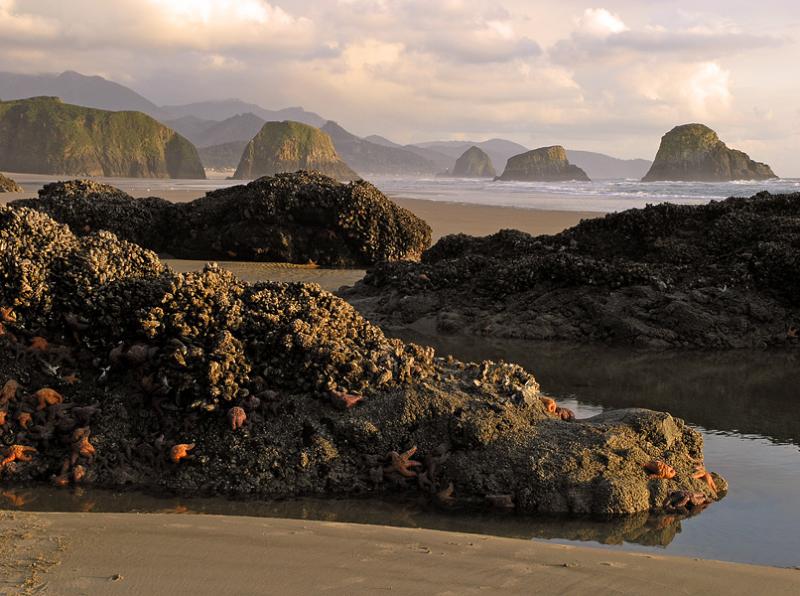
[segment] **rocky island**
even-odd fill
[[[0,169],[37,174],[103,176],[112,177],[205,179],[205,174],[196,149],[188,140],[142,112],[113,112],[67,104],[54,97],[37,97],[29,99],[0,102]]]
[[[468,178],[492,178],[496,177],[496,172],[489,156],[483,150],[476,146],[472,146],[463,153],[457,160],[450,175],[455,177]]]
[[[6,484],[46,481],[60,487],[81,486],[160,488],[191,495],[214,494],[282,498],[309,495],[411,495],[425,498],[443,508],[473,508],[503,511],[611,515],[651,511],[684,514],[698,511],[726,493],[727,482],[704,468],[702,435],[671,415],[642,409],[617,410],[581,420],[541,392],[535,378],[518,366],[493,362],[465,363],[437,356],[432,349],[388,338],[345,302],[314,285],[269,283],[249,285],[212,266],[199,273],[177,274],[165,267],[154,253],[102,231],[79,237],[40,211],[0,206],[0,318],[0,435],[3,453],[0,474]]]
[[[591,181],[582,169],[572,164],[568,160],[566,150],[560,146],[553,146],[535,149],[510,158],[502,174],[495,179],[505,181]]]
[[[355,180],[360,177],[339,156],[329,135],[321,130],[309,125],[291,121],[267,122],[260,131],[246,146],[234,176],[237,179],[251,179],[300,170],[312,170],[342,181]]]
[[[344,184],[317,173],[298,172],[262,178],[247,184],[209,192],[205,197],[186,203],[171,203],[159,198],[136,199],[114,187],[84,180],[48,184],[40,191],[38,198],[14,201],[12,206],[34,208],[69,226],[77,234],[83,235],[101,230],[111,231],[123,239],[176,258],[208,260],[233,260],[302,263],[344,267],[361,267],[381,261],[418,260],[431,241],[431,231],[428,225],[409,211],[396,205],[371,184],[361,181]]]
[[[410,327],[423,331],[526,339],[608,343],[657,348],[689,348],[718,349],[778,347],[800,348],[800,194],[776,195],[762,193],[750,198],[733,198],[696,207],[664,203],[584,221],[557,235],[536,237],[509,229],[484,238],[455,235],[444,237],[423,255],[422,263],[381,264],[370,270],[364,280],[341,294],[372,321],[388,328]]]
[[[714,182],[740,180],[765,180],[778,178],[768,165],[754,161],[745,153],[728,147],[713,130],[702,124],[687,124],[674,128],[662,137],[661,143],[653,165],[643,179],[644,182],[661,181],[691,181]]]
[[[12,179],[0,173],[0,193],[13,192],[22,192],[23,189]]]

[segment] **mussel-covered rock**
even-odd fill
[[[0,206],[0,449],[0,476],[4,482],[50,480],[58,486],[91,483],[103,486],[161,487],[181,492],[278,497],[387,493],[423,494],[442,507],[473,507],[530,512],[620,514],[662,509],[676,491],[705,494],[712,501],[728,488],[721,477],[697,473],[702,457],[702,436],[669,414],[642,410],[619,410],[581,421],[542,394],[534,377],[517,365],[490,362],[468,363],[436,356],[432,349],[388,338],[345,302],[314,285],[267,283],[249,285],[213,265],[198,273],[176,274],[161,264],[155,254],[103,231],[79,237],[41,212]],[[673,470],[657,479],[651,470]]]
[[[15,201],[13,206],[37,209],[66,224],[79,236],[98,230],[111,231],[120,237],[150,249],[179,258],[206,260],[235,260],[307,263],[334,266],[365,266],[384,260],[418,260],[423,251],[430,246],[431,231],[428,225],[409,211],[394,204],[372,185],[363,181],[342,184],[320,174],[299,172],[262,178],[247,184],[210,192],[205,197],[189,203],[174,204],[159,198],[136,199],[113,187],[82,180],[48,184],[39,192],[39,198]]]
[[[375,266],[359,284],[341,294],[374,322],[393,327],[433,323],[444,333],[460,332],[491,336],[549,340],[596,341],[656,347],[720,349],[800,345],[800,194],[774,196],[764,192],[751,198],[733,198],[700,206],[661,204],[587,220],[555,236],[533,236],[510,229],[481,239],[460,235],[444,237],[425,253],[421,263],[386,263]]]

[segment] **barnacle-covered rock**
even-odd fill
[[[206,260],[237,260],[306,263],[334,266],[365,266],[379,261],[418,260],[431,241],[431,230],[425,222],[392,202],[371,184],[361,181],[343,184],[320,174],[299,172],[262,178],[247,184],[210,192],[203,198],[188,203],[174,204],[159,198],[136,199],[113,187],[84,180],[54,183],[44,186],[37,199],[16,200],[13,206],[37,209],[66,224],[78,235],[104,230],[147,248],[179,258]]]
[[[675,490],[705,494],[710,501],[728,489],[723,478],[712,476],[713,483],[692,477],[702,456],[702,436],[671,415],[645,410],[619,410],[582,421],[563,416],[527,371],[511,363],[465,363],[436,356],[431,349],[389,338],[340,299],[314,285],[267,283],[249,285],[213,265],[198,273],[178,274],[161,265],[155,254],[104,232],[79,237],[38,211],[0,206],[0,301],[4,320],[0,332],[0,385],[3,389],[0,447],[8,461],[0,470],[5,482],[49,480],[61,487],[73,483],[166,488],[181,492],[275,497],[418,492],[447,507],[510,507],[522,512],[620,514],[659,510]],[[671,479],[651,479],[644,466],[655,459],[676,470]],[[24,349],[34,337],[46,337],[47,349],[33,354]],[[30,458],[13,458],[15,444],[29,448]],[[59,395],[57,399],[41,399],[45,387]],[[334,397],[348,395],[347,407],[338,406]]]
[[[700,206],[661,204],[587,220],[555,236],[533,236],[509,229],[484,238],[456,235],[443,238],[423,255],[422,263],[384,263],[376,265],[359,284],[341,294],[373,321],[391,327],[433,323],[444,333],[460,332],[491,336],[549,340],[596,341],[658,347],[722,349],[771,346],[797,346],[800,311],[800,194],[774,196],[763,192],[751,198],[733,198]]]

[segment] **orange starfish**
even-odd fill
[[[62,403],[64,399],[62,395],[56,391],[50,388],[41,388],[32,395],[38,402],[37,410],[39,411],[43,410],[48,406],[56,405]]]
[[[0,405],[5,405],[10,401],[16,398],[17,392],[20,386],[18,382],[14,379],[10,379],[5,383],[3,387],[0,391]]]
[[[573,411],[567,408],[561,407],[557,407],[555,413],[557,415],[564,421],[575,421],[575,415]]]
[[[700,479],[704,481],[708,486],[714,495],[716,495],[718,491],[716,484],[713,477],[705,468],[702,463],[695,465],[695,471],[692,475],[692,478],[696,479]]]
[[[0,426],[4,426],[6,424],[7,420],[6,421],[7,415],[7,411],[3,410],[0,410]]]
[[[77,374],[73,373],[71,374],[66,376],[62,378],[62,379],[65,383],[69,385],[73,385],[79,382],[80,380]]]
[[[182,459],[190,457],[188,452],[195,448],[195,444],[193,443],[189,444],[177,444],[172,447],[170,451],[170,460],[174,463],[179,463]]]
[[[235,431],[243,427],[247,419],[246,413],[244,409],[240,407],[236,406],[230,409],[227,414],[228,419],[232,430]]]
[[[16,313],[14,312],[12,307],[0,307],[0,318],[4,322],[11,323],[16,322],[17,318]]]
[[[558,408],[557,403],[553,399],[546,397],[541,396],[540,399],[545,406],[548,413],[555,414]]]
[[[80,483],[85,478],[86,472],[86,468],[81,465],[76,465],[73,469],[72,476],[74,483]]]
[[[363,396],[356,395],[341,391],[331,390],[330,393],[330,397],[332,402],[337,408],[345,410],[353,407],[364,399]]]
[[[17,417],[17,421],[23,429],[27,429],[32,422],[32,417],[31,413],[27,412],[21,412]]]
[[[651,473],[649,477],[651,479],[670,479],[674,478],[676,474],[676,470],[672,467],[661,461],[654,460],[644,465],[645,470]]]
[[[383,469],[385,473],[390,473],[395,472],[406,478],[413,478],[417,476],[417,473],[409,468],[422,466],[422,463],[409,459],[417,452],[417,447],[415,446],[402,454],[394,451],[390,452],[388,456],[391,460],[390,465]]]
[[[70,480],[68,474],[66,473],[51,477],[51,480],[54,486],[61,488],[68,487]]]
[[[35,336],[30,340],[30,344],[29,349],[36,351],[46,352],[49,348],[49,344],[47,340],[43,337],[39,336]]]
[[[38,451],[33,447],[14,444],[7,449],[5,457],[0,463],[0,471],[6,467],[11,463],[16,461],[27,462],[32,460],[32,453],[36,453]]]

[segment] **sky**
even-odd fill
[[[74,71],[97,74],[127,85],[160,105],[236,97],[273,109],[301,105],[360,135],[380,134],[400,143],[430,140],[508,138],[532,148],[555,144],[630,158],[653,158],[661,136],[675,125],[691,122],[708,123],[727,143],[771,164],[780,176],[800,176],[800,38],[800,14],[795,0],[613,0],[548,2],[529,0],[159,0],[0,0],[0,70],[29,73]]]

